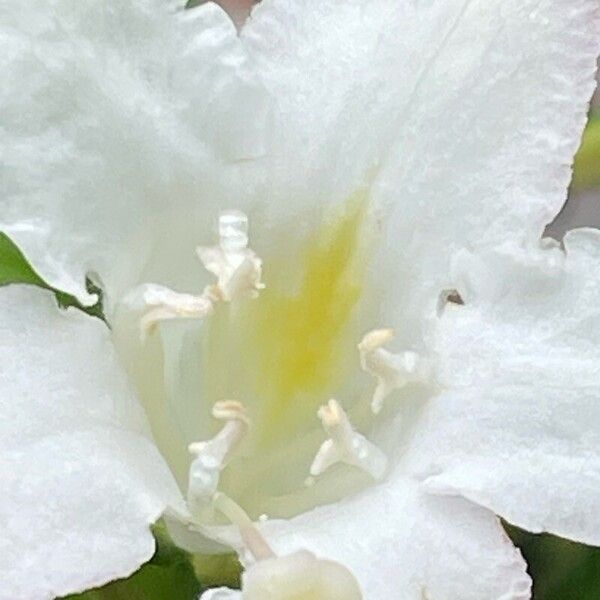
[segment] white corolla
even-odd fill
[[[224,11],[212,3],[190,10],[166,1],[102,2],[36,0],[0,4],[0,230],[10,235],[47,282],[92,304],[84,284],[87,275],[103,289],[107,322],[57,308],[50,293],[14,285],[0,289],[0,599],[48,599],[126,576],[151,557],[155,545],[148,526],[163,515],[175,542],[192,552],[238,551],[246,567],[242,592],[215,590],[216,597],[469,600],[529,598],[531,584],[522,558],[503,532],[497,515],[531,531],[546,531],[591,544],[600,544],[600,234],[592,229],[569,232],[560,246],[541,237],[564,201],[593,83],[600,38],[597,0],[263,0],[239,34]]]

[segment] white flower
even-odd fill
[[[48,599],[129,574],[152,555],[153,541],[147,526],[165,512],[173,535],[183,546],[208,551],[230,544],[244,554],[249,544],[215,507],[215,492],[233,498],[254,519],[267,514],[258,527],[282,565],[291,556],[334,562],[357,579],[366,600],[528,598],[530,585],[523,560],[506,537],[495,514],[531,531],[546,531],[600,545],[599,427],[600,243],[596,230],[569,233],[562,249],[539,239],[565,199],[571,163],[584,123],[600,41],[597,0],[321,0],[263,0],[239,36],[228,17],[213,3],[187,12],[160,0],[109,3],[38,0],[0,4],[1,230],[9,233],[48,282],[92,303],[82,284],[87,273],[102,285],[112,334],[97,320],[58,311],[47,293],[13,287],[0,290],[0,556],[0,599]],[[231,208],[238,231],[249,217],[249,239],[235,230],[231,247],[215,228],[220,213]],[[379,344],[357,347],[366,333],[388,327],[396,335]],[[266,567],[247,558],[247,582]]]

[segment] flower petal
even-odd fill
[[[288,521],[269,521],[261,528],[269,542],[278,553],[283,554],[306,548],[320,557],[337,561],[349,569],[358,580],[366,600],[380,600],[384,598],[455,600],[482,600],[503,598],[513,600],[524,600],[530,597],[530,580],[525,571],[525,562],[504,533],[496,517],[491,513],[459,498],[440,498],[421,492],[415,483],[396,474],[387,481],[341,503],[323,506]]]
[[[594,82],[596,59],[600,51],[600,13],[596,0],[543,0],[434,0],[430,2],[356,0],[351,2],[296,0],[263,1],[242,33],[264,82],[276,101],[275,117],[282,123],[271,150],[279,162],[271,169],[272,193],[289,199],[291,195],[343,200],[361,179],[374,178],[373,201],[382,212],[383,245],[376,269],[393,306],[406,297],[400,330],[409,333],[413,310],[421,315],[425,299],[434,305],[437,293],[447,286],[452,252],[465,244],[474,246],[491,245],[512,236],[528,243],[536,240],[565,200],[572,160],[579,143]],[[290,189],[289,180],[297,181],[297,187]]]
[[[256,8],[243,36],[255,58],[263,80],[276,99],[281,124],[279,158],[297,173],[318,171],[342,178],[376,165],[383,169],[383,186],[394,186],[386,195],[396,196],[408,241],[415,222],[456,238],[501,239],[525,227],[537,235],[565,201],[573,155],[578,146],[594,84],[595,61],[600,51],[598,6],[594,0],[574,0],[566,9],[562,0],[439,0],[423,3],[389,0],[375,4],[366,0],[343,3],[327,0],[315,7],[309,0],[267,0]]]
[[[447,276],[447,254],[466,236],[472,244],[504,238],[509,231],[536,235],[564,201],[572,157],[584,122],[598,47],[598,11],[595,0],[573,0],[566,9],[562,0],[438,0],[427,3],[355,0],[349,3],[266,0],[254,12],[240,39],[227,15],[212,2],[180,16],[166,13],[166,2],[143,0],[111,7],[56,0],[2,8],[2,74],[7,92],[0,100],[4,147],[2,228],[12,235],[50,283],[86,298],[82,277],[87,270],[97,271],[115,296],[136,283],[149,258],[174,261],[191,253],[191,240],[206,242],[211,215],[232,202],[240,208],[257,207],[268,197],[270,211],[295,223],[320,219],[320,214],[294,219],[302,212],[348,196],[362,180],[378,174],[373,195],[378,205],[395,206],[385,217],[410,266],[427,258],[419,273]],[[163,233],[157,250],[147,238],[154,227]],[[226,162],[265,155],[269,158],[250,165]],[[173,236],[173,218],[191,229]],[[402,280],[403,289],[417,288],[409,272]],[[396,252],[387,261],[398,276]],[[147,277],[169,285],[169,269],[164,269],[165,278]],[[276,102],[272,121],[269,102]]]
[[[151,557],[155,544],[148,526],[158,518],[166,504],[177,505],[181,498],[172,476],[146,432],[147,427],[136,400],[116,364],[108,331],[103,323],[71,310],[61,314],[50,293],[17,286],[0,290],[0,454],[0,556],[0,598],[8,600],[54,598],[126,576]]]
[[[465,255],[456,269],[463,281],[458,290],[467,299],[464,306],[448,304],[441,319],[435,344],[441,363],[438,375],[443,391],[426,405],[406,458],[412,472],[423,478],[428,489],[440,493],[459,494],[488,508],[517,525],[533,532],[548,531],[568,538],[596,545],[600,544],[600,521],[597,509],[600,502],[600,308],[600,231],[582,229],[568,233],[564,241],[566,257],[558,247],[548,248],[532,255],[514,247],[506,247],[486,256]]]
[[[122,3],[74,3],[67,0],[32,1],[22,5],[3,3],[0,7],[0,75],[5,83],[0,97],[1,167],[0,229],[11,236],[42,275],[52,285],[92,303],[83,286],[87,271],[97,272],[114,295],[133,284],[127,276],[130,269],[139,274],[152,250],[150,233],[170,210],[199,229],[198,243],[211,224],[205,213],[197,217],[198,205],[204,209],[215,204],[214,181],[235,181],[236,162],[264,154],[268,108],[263,91],[247,61],[233,23],[223,10],[212,2],[184,13],[183,5],[157,0],[138,0]],[[227,175],[218,167],[234,162]],[[188,250],[193,259],[194,244]]]
[[[208,590],[202,594],[199,600],[242,600],[242,594],[240,591],[222,587]]]

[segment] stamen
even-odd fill
[[[245,297],[257,297],[259,291],[265,287],[261,281],[262,271],[262,261],[248,246],[248,218],[242,211],[223,211],[219,217],[219,245],[211,247],[197,247],[197,254],[206,269],[217,277],[217,283],[207,288],[204,292],[214,300],[220,300],[228,302]]]
[[[259,291],[265,287],[261,281],[262,271],[262,261],[248,246],[248,217],[240,211],[225,211],[219,215],[219,245],[214,247],[199,247],[196,252],[206,269],[217,276],[217,283],[206,287],[200,296],[176,292],[166,287],[155,284],[145,284],[133,291],[127,301],[134,309],[147,311],[140,320],[140,336],[143,343],[160,321],[178,318],[202,319],[212,312],[213,304],[219,301],[230,301],[245,297],[256,297]]]
[[[392,353],[381,347],[394,338],[393,329],[381,329],[372,331],[366,334],[358,345],[362,369],[377,378],[378,382],[372,398],[371,405],[373,413],[379,413],[387,396],[395,390],[399,389],[412,382],[425,382],[431,377],[431,367],[428,361],[415,352],[411,351],[406,351],[399,353]]]
[[[310,468],[310,474],[315,477],[321,474],[331,466],[337,463],[342,462],[359,468],[370,474],[374,479],[379,480],[384,476],[387,468],[387,459],[383,452],[361,434],[354,430],[344,410],[336,400],[331,399],[326,406],[322,406],[317,413],[329,438],[321,446]]]
[[[213,498],[213,505],[235,525],[239,528],[241,536],[247,549],[249,550],[255,560],[258,561],[275,557],[276,555],[260,532],[245,511],[233,500],[223,493],[217,492]]]
[[[249,427],[249,420],[242,404],[232,400],[228,400],[215,403],[212,413],[215,418],[225,421],[223,428],[211,440],[189,444],[188,451],[195,456],[189,470],[188,483],[187,502],[191,515],[201,521],[205,520],[212,514],[212,507],[213,497],[217,490],[221,472],[229,462],[233,453],[246,434]]]
[[[161,321],[178,318],[202,319],[212,312],[213,305],[210,299],[205,296],[197,296],[176,292],[166,287],[155,284],[146,284],[135,290],[133,295],[129,299],[129,303],[135,308],[145,310],[150,309],[140,320],[140,335],[142,343]]]

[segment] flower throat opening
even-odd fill
[[[343,213],[321,225],[313,235],[301,242],[285,236],[262,259],[250,248],[247,217],[238,211],[223,212],[219,220],[219,246],[198,249],[199,259],[218,280],[199,296],[182,294],[154,284],[146,284],[135,290],[126,302],[139,313],[142,346],[158,348],[162,356],[162,402],[157,391],[146,407],[158,445],[170,461],[187,496],[191,517],[201,523],[211,522],[215,516],[213,498],[217,492],[235,500],[255,519],[261,515],[287,517],[320,504],[334,501],[386,475],[387,456],[362,434],[370,432],[385,397],[408,382],[427,378],[426,364],[414,353],[393,354],[380,347],[392,338],[391,330],[377,330],[364,337],[364,323],[377,320],[376,295],[366,280],[373,228],[365,192],[350,198]],[[378,379],[374,394],[372,377]]]
[[[219,304],[206,323],[202,368],[204,385],[203,396],[210,406],[224,398],[235,398],[243,402],[252,420],[252,425],[236,459],[231,461],[221,476],[220,488],[241,503],[255,517],[264,512],[281,515],[294,510],[291,496],[307,495],[306,483],[311,463],[324,435],[316,413],[328,398],[339,395],[358,368],[356,340],[360,334],[359,305],[363,295],[368,241],[365,232],[367,202],[362,194],[350,200],[344,214],[323,225],[299,250],[292,261],[286,251],[265,260],[263,273],[265,288],[256,299]]]

